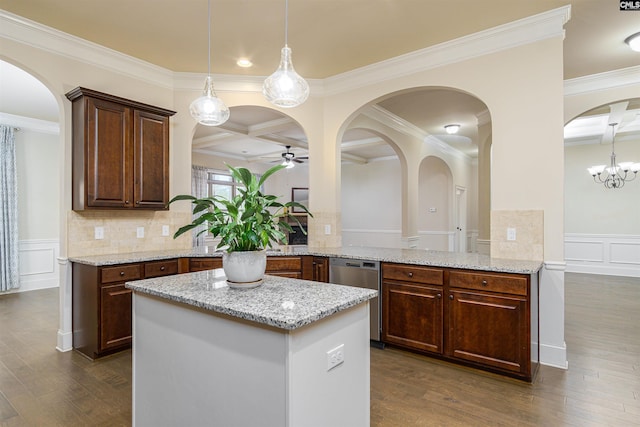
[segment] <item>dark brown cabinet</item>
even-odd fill
[[[147,278],[164,276],[178,273],[178,259],[167,260],[99,267],[75,263],[73,264],[72,307],[73,348],[93,359],[130,347],[132,339],[132,290],[125,288],[125,282]]]
[[[529,292],[529,281],[527,276],[509,275],[493,273],[483,273],[464,271],[450,271],[449,276],[449,303],[448,354],[453,358],[509,372],[528,378],[532,377],[531,350],[531,338]]]
[[[169,117],[176,112],[83,88],[76,88],[65,95],[72,101],[73,141],[73,209],[144,209],[161,210],[166,209],[169,193]]]
[[[443,353],[443,270],[426,267],[383,263],[382,268],[382,342],[399,345],[407,348],[439,354]]]
[[[325,283],[329,283],[329,259],[325,257],[314,256],[312,259],[313,273],[311,280]]]
[[[440,269],[418,266],[383,263],[382,272],[383,342],[419,352],[517,377],[531,381],[537,367],[538,355],[531,348],[538,343],[537,290],[537,279],[532,287],[532,279],[529,275],[448,269]]]

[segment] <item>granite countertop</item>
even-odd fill
[[[461,253],[415,249],[362,247],[316,248],[304,246],[281,246],[272,250],[267,250],[267,256],[309,255],[358,259],[429,266],[512,273],[531,274],[538,272],[542,266],[542,261],[499,259],[476,253]],[[195,248],[196,249],[156,251],[77,257],[69,257],[69,261],[96,266],[102,266],[176,258],[203,257],[221,257],[222,253],[211,247]]]
[[[250,321],[286,330],[293,330],[307,325],[376,297],[378,293],[374,290],[265,275],[263,285],[252,289],[231,289],[226,284],[226,278],[222,269],[213,270],[127,282],[126,287],[136,292],[147,294]]]

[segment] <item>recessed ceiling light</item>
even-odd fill
[[[458,124],[448,124],[450,125],[445,125],[444,127],[448,135],[449,134],[456,134],[458,131],[460,127],[460,125]]]
[[[640,52],[640,32],[639,32],[632,35],[625,39],[625,43],[629,45],[631,49],[637,52]]]
[[[241,58],[237,61],[237,65],[241,67],[246,68],[250,67],[253,65],[251,61],[249,59],[245,58]]]

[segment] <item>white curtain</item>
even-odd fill
[[[18,256],[18,212],[17,189],[17,180],[14,127],[0,125],[0,291],[6,291],[19,287]]]
[[[207,197],[208,193],[207,182],[208,184],[208,174],[209,170],[205,167],[193,165],[192,168],[192,195],[197,198]],[[203,225],[193,230],[193,247],[205,246],[205,238],[206,232],[197,236],[200,231],[206,229],[206,225]],[[194,219],[201,214],[193,215],[193,219]]]

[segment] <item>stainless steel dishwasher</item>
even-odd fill
[[[379,261],[360,260],[337,258],[330,258],[329,275],[329,279],[330,283],[377,290],[380,296],[380,265]],[[377,345],[380,341],[381,325],[380,312],[381,314],[380,300],[379,296],[370,300],[370,338],[373,344]]]

